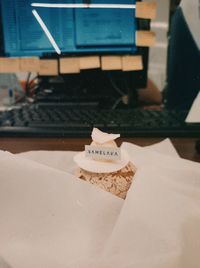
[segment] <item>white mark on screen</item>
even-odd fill
[[[94,8],[111,9],[135,9],[136,7],[136,5],[134,4],[59,4],[41,3],[32,3],[31,6],[36,7],[56,8]]]
[[[61,53],[61,51],[58,46],[53,37],[49,31],[47,27],[42,19],[39,15],[37,11],[36,10],[32,10],[32,12],[34,16],[38,22],[45,33],[50,42],[54,48],[56,52],[56,53],[60,55]]]

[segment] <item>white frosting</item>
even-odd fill
[[[120,134],[110,134],[103,132],[97,128],[93,128],[92,135],[91,133],[92,140],[93,140],[91,144],[92,146],[103,147],[117,147],[117,145],[115,141],[114,140],[119,137],[120,137]],[[96,161],[105,162],[109,162],[112,160],[100,159],[96,160]]]
[[[93,128],[92,134],[91,135],[93,142],[97,143],[95,144],[104,145],[106,143],[111,142],[109,141],[114,141],[115,139],[120,137],[120,134],[110,134],[103,132],[96,128]]]
[[[117,147],[117,146],[116,142],[112,140],[113,141],[109,141],[102,144],[98,143],[94,141],[90,144],[93,146],[97,146],[110,147]]]

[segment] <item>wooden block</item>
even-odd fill
[[[122,68],[121,56],[102,56],[101,59],[101,69],[104,70],[121,70]]]
[[[20,58],[20,71],[25,72],[39,72],[40,70],[40,62],[39,58],[35,57],[26,57],[24,58]]]
[[[80,69],[91,69],[100,68],[100,60],[99,56],[89,56],[87,57],[80,57]]]
[[[54,59],[41,59],[40,62],[40,68],[39,75],[43,76],[48,75],[53,75],[51,76],[58,75],[58,61]]]
[[[19,63],[19,58],[0,58],[0,73],[10,73],[19,72],[20,68],[19,69],[20,64]]]
[[[150,47],[155,45],[156,41],[156,37],[154,32],[150,31],[144,31],[140,30],[142,31],[136,31],[136,46],[145,47]]]
[[[62,74],[79,73],[80,71],[80,62],[79,58],[73,57],[69,58],[60,58],[60,73]]]
[[[156,18],[156,14],[157,6],[156,2],[136,2],[136,18],[153,19],[155,19]]]
[[[142,70],[143,68],[143,66],[142,57],[138,55],[139,56],[123,56],[122,59],[122,70],[125,71],[131,71]]]

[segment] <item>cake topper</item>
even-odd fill
[[[79,167],[87,171],[99,173],[105,173],[118,171],[128,164],[129,160],[128,154],[123,150],[119,146],[118,148],[115,141],[121,134],[110,134],[103,132],[96,128],[94,128],[91,135],[92,139],[92,143],[85,146],[85,151],[79,153],[75,155],[74,160]]]
[[[93,128],[92,134],[91,135],[93,142],[95,142],[99,144],[103,144],[108,142],[113,141],[121,136],[119,135],[121,134],[112,134],[112,133],[110,134],[103,132],[97,128]]]

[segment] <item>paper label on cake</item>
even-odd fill
[[[85,156],[90,159],[101,160],[107,160],[114,161],[121,160],[121,153],[120,148],[110,147],[96,146],[86,145],[85,148]]]

